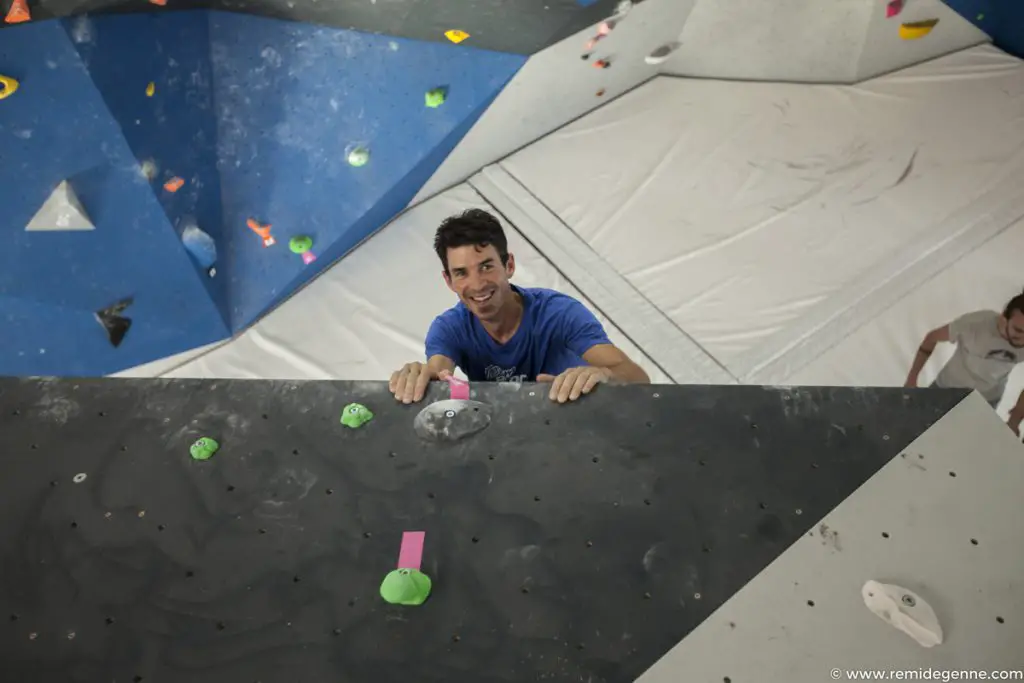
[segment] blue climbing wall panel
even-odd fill
[[[202,10],[68,18],[5,28],[0,46],[0,73],[20,79],[23,88],[0,104],[0,198],[5,208],[5,249],[0,259],[0,315],[5,316],[5,333],[0,339],[0,374],[106,374],[215,341],[247,327],[341,257],[402,210],[525,61],[526,57],[437,42],[429,43],[243,15]],[[69,178],[97,229],[89,232],[25,232],[24,227],[58,183]],[[93,313],[129,296],[135,302],[124,314],[134,322],[121,347],[113,348]],[[182,246],[181,232],[194,224],[217,242],[215,277]],[[287,248],[289,238],[311,235],[317,260],[307,264]],[[246,225],[249,217],[270,226],[277,244],[269,247]],[[357,168],[347,163],[347,151],[358,144],[370,150],[369,163]],[[448,100],[435,109],[425,106],[426,91],[444,87]],[[163,188],[174,175],[186,181],[176,194]]]
[[[428,43],[245,15],[212,12],[210,24],[211,54],[216,92],[219,158],[223,194],[224,246],[230,265],[231,326],[235,330],[245,327],[402,210],[462,136],[525,61],[525,57],[438,43]],[[288,250],[287,241],[294,235],[311,235],[318,260],[308,265]],[[268,248],[246,225],[249,218],[270,226],[277,245]],[[360,144],[370,151],[368,164],[356,168],[347,163],[347,150]],[[448,88],[447,102],[437,108],[425,107],[425,92],[438,87]]]
[[[53,20],[4,29],[0,43],[0,73],[17,78],[22,86],[16,94],[0,102],[0,200],[5,216],[0,225],[4,246],[0,256],[0,374],[105,374],[224,338],[229,330],[146,179],[140,174],[138,163],[60,21]],[[81,232],[25,232],[26,225],[59,182],[69,178],[96,230]],[[134,323],[119,348],[114,348],[92,313],[127,297],[134,297],[134,303],[125,313]]]
[[[154,14],[76,16],[63,23],[89,74],[139,163],[148,163],[155,173],[149,184],[179,238],[186,225],[196,225],[219,243],[221,236],[221,214],[220,183],[216,165],[216,123],[213,110],[213,88],[209,58],[208,13],[202,10]],[[228,309],[224,276],[209,277],[205,264],[194,263],[211,297],[225,316]],[[180,177],[186,184],[174,193],[164,190],[165,182],[173,177]],[[152,82],[155,87],[152,97],[146,95],[147,85]]]
[[[948,6],[989,35],[997,47],[1020,58],[1024,58],[1024,3],[1019,0],[944,0]]]

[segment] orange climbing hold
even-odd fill
[[[271,236],[270,231],[272,226],[270,224],[262,225],[250,217],[247,221],[247,226],[262,238],[264,247],[268,247],[275,244],[275,239]]]
[[[164,189],[169,192],[174,193],[176,192],[184,186],[185,182],[182,178],[178,177],[173,177],[164,184]]]
[[[167,0],[149,0],[150,3],[155,5],[162,6],[166,6],[167,2]]]
[[[31,20],[31,14],[27,4],[26,0],[13,0],[10,9],[7,14],[5,19],[6,23],[19,23]]]

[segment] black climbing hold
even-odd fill
[[[131,319],[120,315],[125,309],[133,303],[133,297],[120,300],[114,304],[95,313],[96,320],[106,329],[110,343],[116,348],[120,345],[132,323]]]

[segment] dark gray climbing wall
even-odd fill
[[[926,428],[963,398],[966,391],[727,387],[604,387],[575,405],[552,404],[543,387],[475,386],[475,398],[490,407],[488,426],[456,442],[424,440],[413,429],[414,418],[427,403],[447,397],[436,385],[422,405],[397,405],[382,383],[326,382],[0,379],[0,501],[0,670],[7,681],[60,682],[232,683],[585,681],[615,683],[633,680]],[[435,582],[427,604],[412,609],[387,605],[378,596],[379,583],[396,562],[403,530],[426,531],[423,569]],[[353,400],[366,404],[377,416],[357,431],[339,424],[342,408]],[[188,447],[201,435],[219,440],[222,449],[209,461],[192,461]]]
[[[447,41],[443,33],[451,29],[458,29],[471,35],[463,44],[471,47],[527,55],[532,54],[614,14],[619,0],[518,0],[514,3],[497,0],[328,0],[167,0],[166,6],[160,7],[142,0],[29,0],[34,21],[87,14],[155,12],[206,9],[243,13],[428,41]],[[0,4],[5,14],[10,2]],[[0,29],[9,26],[0,22]]]

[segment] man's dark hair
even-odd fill
[[[1017,295],[1010,300],[1005,307],[1003,315],[1007,319],[1011,318],[1014,312],[1019,312],[1024,313],[1024,292]]]
[[[447,249],[470,245],[485,247],[492,244],[497,251],[504,267],[508,263],[508,250],[506,237],[498,219],[488,212],[481,209],[469,209],[461,214],[445,219],[436,231],[434,242],[434,248],[444,267],[444,271],[448,273]]]

